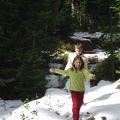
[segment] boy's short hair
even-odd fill
[[[76,45],[75,43],[75,49],[83,49],[83,47],[81,43],[77,43]]]

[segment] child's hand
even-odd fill
[[[50,68],[49,72],[50,71],[52,73],[54,73],[54,68]]]
[[[92,77],[93,80],[96,80],[96,76],[94,74]]]

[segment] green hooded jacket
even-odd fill
[[[86,79],[91,79],[93,75],[94,74],[92,74],[85,69],[79,70],[75,71],[77,70],[71,70],[71,68],[70,68],[66,70],[56,69],[56,67],[54,73],[55,71],[55,73],[67,76],[71,77],[70,78],[70,90],[73,91],[80,92],[85,91],[85,87],[84,83]]]

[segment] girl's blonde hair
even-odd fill
[[[74,63],[76,60],[80,60],[82,64],[81,63],[80,69],[81,71],[84,67],[84,62],[82,58],[83,57],[77,56],[76,56],[73,61],[72,64],[72,69],[71,67],[72,72],[74,70],[76,70],[76,68],[74,64]]]

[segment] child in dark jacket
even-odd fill
[[[73,103],[72,108],[73,116],[73,120],[79,120],[80,115],[79,117],[79,115],[80,109],[83,103],[84,95],[85,87],[84,83],[85,79],[89,78],[90,79],[94,79],[95,81],[96,77],[95,75],[88,72],[84,67],[84,62],[82,58],[78,56],[76,56],[73,61],[72,66],[72,67],[66,70],[63,70],[51,68],[50,71],[52,73],[57,73],[62,75],[69,76],[70,78],[70,87],[72,102]]]

